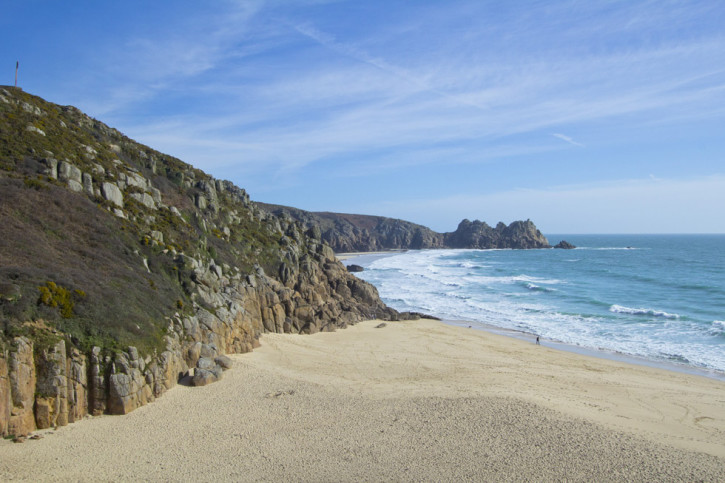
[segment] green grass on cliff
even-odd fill
[[[0,179],[0,223],[4,228],[4,236],[0,238],[0,279],[6,289],[18,294],[14,300],[0,300],[0,316],[4,333],[9,337],[30,334],[27,321],[42,320],[48,326],[72,336],[84,350],[95,344],[115,349],[137,344],[146,351],[160,348],[164,317],[174,312],[176,300],[186,296],[171,275],[160,270],[150,274],[143,265],[144,251],[139,251],[132,235],[119,227],[115,217],[86,199],[52,184],[45,192],[30,189],[17,179]],[[68,292],[67,297],[57,290],[52,294],[50,286],[59,287]]]

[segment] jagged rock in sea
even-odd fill
[[[253,351],[262,332],[310,333],[335,330],[368,318],[395,320],[418,316],[398,313],[384,305],[373,286],[354,277],[335,257],[320,229],[284,215],[277,216],[257,207],[244,190],[227,181],[218,180],[177,159],[137,143],[73,107],[56,105],[12,87],[0,87],[0,208],[0,225],[4,227],[0,243],[0,435],[24,435],[40,427],[61,426],[91,414],[124,414],[155,399],[192,372],[198,384],[216,381],[230,364],[223,354]],[[393,240],[406,233],[390,229]]]
[[[562,240],[552,248],[561,249],[573,249],[577,247],[573,245],[564,240]]]
[[[351,272],[355,273],[364,271],[364,269],[362,266],[354,264],[349,264],[351,265],[347,265],[347,269],[350,273]]]

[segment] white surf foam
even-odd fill
[[[608,310],[613,313],[619,313],[633,315],[647,315],[657,317],[661,317],[669,319],[678,319],[681,317],[677,314],[672,314],[667,312],[654,309],[642,308],[631,308],[614,304]]]
[[[713,321],[708,333],[712,335],[725,335],[725,321],[722,321],[716,320],[714,321]]]
[[[464,320],[474,327],[478,323],[538,334],[545,338],[583,347],[598,348],[660,360],[666,360],[721,370],[725,369],[725,355],[718,340],[725,334],[725,321],[719,320],[705,324],[658,308],[666,306],[657,302],[641,306],[605,305],[600,307],[569,309],[577,312],[562,313],[570,306],[560,300],[577,287],[563,275],[548,277],[541,272],[529,271],[526,264],[511,266],[508,258],[496,258],[483,253],[468,253],[464,250],[432,250],[406,253],[374,260],[359,276],[376,285],[385,302],[397,309],[424,312],[449,320]],[[616,317],[607,316],[604,311],[620,315]]]

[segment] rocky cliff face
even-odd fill
[[[407,249],[440,248],[444,247],[443,235],[435,232],[424,226],[401,220],[377,216],[357,215],[326,212],[309,212],[294,208],[277,205],[258,203],[259,207],[269,213],[278,216],[284,216],[298,221],[308,228],[319,230],[321,239],[333,248],[336,253],[371,251],[390,249]]]
[[[219,380],[230,361],[223,354],[253,350],[262,332],[310,333],[333,330],[370,318],[393,320],[404,316],[382,304],[374,287],[352,276],[337,260],[318,227],[308,227],[289,216],[271,214],[258,208],[243,190],[226,181],[217,180],[183,162],[139,144],[73,108],[58,106],[13,88],[0,88],[0,224],[5,229],[0,241],[0,435],[22,435],[39,428],[65,425],[91,414],[124,414],[155,399],[187,375],[197,385]]]
[[[424,226],[401,220],[375,216],[357,215],[323,212],[310,212],[288,207],[259,203],[260,207],[271,214],[290,217],[302,223],[305,227],[319,229],[322,239],[338,253],[372,251],[394,249],[466,248],[481,249],[504,248],[522,249],[550,248],[549,242],[530,220],[512,222],[509,226],[499,222],[494,229],[484,222],[463,220],[455,232],[438,233]]]

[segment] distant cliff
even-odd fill
[[[391,249],[468,248],[482,249],[503,248],[523,249],[542,248],[550,248],[549,242],[530,220],[513,222],[508,226],[501,222],[494,228],[482,221],[462,220],[455,232],[439,233],[424,226],[402,220],[376,216],[345,214],[326,212],[309,212],[295,208],[262,203],[256,203],[260,208],[274,215],[301,222],[307,229],[319,230],[320,238],[338,253],[373,251]]]

